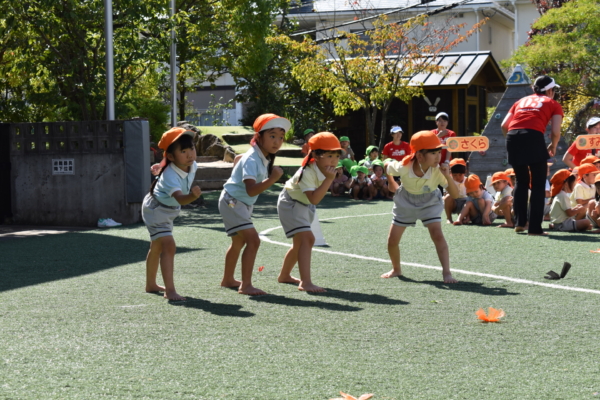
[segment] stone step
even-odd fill
[[[230,145],[247,144],[250,142],[254,135],[253,133],[250,133],[246,134],[224,134],[222,135],[222,139],[228,143]]]
[[[195,176],[196,180],[227,180],[231,175],[233,167],[233,163],[229,163],[221,161],[217,161],[213,162],[203,163],[198,163],[198,168]]]
[[[194,183],[200,187],[202,191],[213,190],[222,190],[225,183],[226,183],[227,179],[208,179],[204,180],[195,180]]]
[[[276,154],[276,156],[283,157],[294,157],[303,158],[304,156],[301,151],[300,147],[296,148],[281,148]]]

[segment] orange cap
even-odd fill
[[[508,177],[513,176],[515,176],[515,173],[513,168],[510,168],[504,171],[505,173]]]
[[[254,131],[257,133],[268,129],[279,128],[283,129],[287,133],[291,127],[291,122],[287,119],[274,114],[265,114],[258,116],[253,125]]]
[[[309,151],[320,150],[329,151],[333,151],[342,150],[339,139],[332,133],[328,132],[321,132],[316,134],[310,138],[308,143],[309,147]],[[309,156],[306,156],[302,162],[302,166],[306,166],[309,161]]]
[[[421,150],[436,149],[444,147],[437,135],[431,131],[419,131],[412,136],[410,140],[411,155],[404,157],[402,161],[402,165],[407,165],[408,163],[416,158],[416,152]]]
[[[573,172],[566,169],[560,169],[551,177],[550,182],[552,184],[551,189],[551,197],[556,196],[562,190],[564,183],[570,176],[574,175]]]
[[[506,173],[502,171],[500,171],[493,174],[491,184],[492,182],[492,184],[502,180],[504,180],[508,182],[506,183],[510,183],[510,179],[508,175],[506,175]]]
[[[600,182],[600,174],[597,174],[594,182],[597,183],[595,182]]]
[[[584,163],[586,164],[580,164],[579,168],[578,169],[578,176],[580,180],[585,174],[593,173],[597,173],[600,172],[594,165],[589,163]]]
[[[467,166],[465,160],[461,158],[455,158],[450,161],[449,166],[452,167],[455,165],[462,165],[466,167]]]
[[[592,164],[596,162],[599,162],[600,160],[599,158],[593,155],[589,155],[587,156],[581,160],[580,165],[585,164],[587,163]]]
[[[481,184],[480,178],[477,175],[473,174],[466,179],[465,184],[466,192],[469,193],[477,190],[480,188]]]
[[[166,151],[170,145],[174,142],[181,136],[185,134],[189,135],[193,137],[195,136],[195,132],[179,127],[174,127],[169,130],[162,135],[161,139],[158,144],[158,147]]]

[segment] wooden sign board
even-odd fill
[[[484,136],[470,136],[466,137],[451,137],[446,140],[446,146],[448,151],[453,152],[462,152],[481,151],[485,151],[489,149],[489,139]]]
[[[583,150],[592,149],[600,149],[600,135],[581,135],[576,138],[575,142],[577,149]]]

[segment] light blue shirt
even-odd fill
[[[224,189],[233,197],[247,205],[253,205],[256,201],[259,195],[251,197],[248,194],[243,180],[251,179],[258,183],[263,181],[268,178],[268,170],[269,160],[263,154],[258,146],[254,146],[246,152],[234,167],[231,176],[225,184]]]
[[[193,163],[189,172],[185,172],[176,166],[171,162],[165,169],[159,178],[153,192],[155,198],[161,203],[168,206],[180,206],[176,199],[172,197],[173,192],[180,191],[185,195],[189,194],[192,185],[195,178],[197,167],[196,161]]]

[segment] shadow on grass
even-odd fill
[[[551,229],[547,238],[551,240],[554,240],[570,242],[590,242],[599,243],[600,235],[596,234],[588,233],[569,233],[557,235]]]
[[[438,289],[442,289],[477,293],[485,295],[495,296],[520,295],[520,293],[514,292],[509,292],[506,288],[496,287],[487,287],[480,283],[461,281],[455,284],[447,284],[441,281],[436,281],[428,280],[418,281],[404,276],[400,276],[399,279],[405,282],[427,284],[437,287]]]
[[[192,308],[205,311],[218,316],[235,317],[247,318],[255,316],[255,314],[251,312],[241,310],[242,306],[233,304],[217,303],[211,302],[207,300],[194,298],[186,295],[186,301],[170,301],[169,304],[176,306],[188,308]]]
[[[401,300],[393,299],[382,295],[374,294],[368,294],[356,292],[349,292],[327,288],[327,292],[323,293],[307,293],[310,295],[316,295],[324,297],[330,297],[342,299],[353,302],[367,303],[387,305],[406,305],[411,303]]]
[[[37,237],[0,241],[0,268],[2,275],[0,282],[0,292],[48,282],[72,278],[133,263],[144,262],[149,249],[150,240],[133,239],[86,231],[88,232],[75,232]],[[178,254],[197,250],[178,246],[177,250]],[[144,272],[140,271],[140,283],[144,278]]]
[[[297,307],[311,307],[333,311],[349,312],[362,310],[362,308],[344,305],[335,303],[331,303],[320,301],[309,301],[281,296],[279,295],[268,295],[264,296],[254,296],[250,297],[250,300],[266,303]]]

